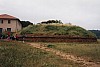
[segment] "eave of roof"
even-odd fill
[[[15,19],[19,20],[19,19],[13,16],[6,14],[1,14],[0,17],[0,19]]]

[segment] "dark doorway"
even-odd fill
[[[2,28],[0,28],[0,33],[2,33]]]
[[[11,32],[11,28],[7,28],[7,31],[10,32]]]

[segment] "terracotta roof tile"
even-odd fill
[[[0,19],[19,19],[15,17],[7,14],[1,14],[0,17]]]

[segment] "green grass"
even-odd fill
[[[0,41],[0,67],[81,67],[81,64],[78,64],[74,62],[67,60],[61,59],[60,57],[53,54],[49,52],[46,52],[42,50],[34,48],[24,43],[24,44],[20,42],[12,42]],[[58,48],[60,46],[59,44]]]
[[[45,43],[45,47],[46,46],[50,48],[56,49],[70,54],[77,56],[82,57],[87,60],[90,61],[96,62],[100,62],[100,39],[98,43]]]
[[[95,34],[91,33],[93,32],[88,31],[85,29],[81,27],[77,26],[62,26],[48,25],[33,25],[29,26],[25,28],[22,29],[19,33],[23,35],[23,34],[27,34],[40,35],[65,35],[74,36],[87,37],[96,37]]]

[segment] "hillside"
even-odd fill
[[[24,34],[28,34],[41,35],[65,35],[70,36],[83,37],[96,37],[95,34],[91,33],[91,32],[86,30],[81,27],[77,26],[65,26],[61,25],[63,26],[48,25],[31,25],[25,28],[22,28],[24,29],[19,32],[19,33],[23,35]]]
[[[97,38],[100,39],[100,30],[88,30],[90,31],[95,34],[96,34]]]

